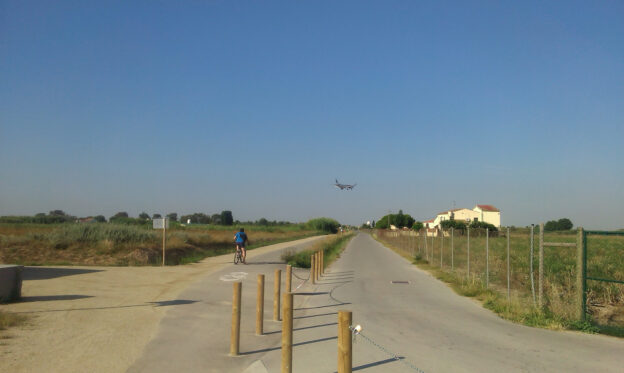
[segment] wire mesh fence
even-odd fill
[[[376,230],[375,235],[403,255],[423,264],[441,271],[449,281],[459,284],[465,296],[486,288],[502,296],[515,305],[525,309],[526,313],[536,310],[547,312],[564,322],[577,320],[576,250],[577,232],[544,232],[543,237],[539,235],[539,226],[534,230],[530,228],[513,229],[503,228],[493,232],[485,229],[445,230],[394,230]],[[624,327],[624,285],[617,283],[587,282],[587,311],[594,323],[607,326]],[[587,272],[616,280],[624,280],[624,236],[589,236],[587,243]],[[540,245],[543,258],[540,266]]]

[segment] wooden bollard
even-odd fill
[[[281,364],[281,373],[292,373],[292,353],[293,331],[293,293],[284,293],[283,306],[282,338],[282,342],[281,347],[282,351]]]
[[[315,278],[315,256],[316,255],[312,254],[310,260],[311,260],[310,265],[310,278],[311,284],[315,284],[316,283]]]
[[[352,318],[352,311],[339,311],[338,316],[338,373],[352,373],[352,333],[350,329]]]
[[[277,269],[275,271],[274,294],[274,305],[273,320],[276,321],[280,321],[280,299],[281,277],[281,270]]]
[[[324,274],[324,250],[322,250],[321,253],[321,274]]]
[[[240,338],[240,328],[241,306],[241,296],[242,282],[234,282],[233,285],[232,317],[231,333],[230,356],[236,356],[239,354]]]
[[[287,265],[286,268],[286,282],[285,293],[289,293],[293,290],[291,290],[292,284],[292,267],[291,265]]]
[[[264,274],[258,274],[257,285],[257,293],[256,316],[256,335],[263,335],[263,328],[264,306],[264,288],[265,278]]]
[[[320,270],[321,266],[320,251],[317,251],[316,254],[317,258],[316,262],[317,262],[317,281],[320,280]]]

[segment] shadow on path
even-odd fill
[[[197,300],[172,300],[168,301],[164,301],[148,302],[144,304],[128,305],[117,306],[97,307],[72,308],[62,309],[41,310],[37,311],[31,311],[11,312],[16,314],[29,313],[39,313],[56,312],[75,311],[96,310],[113,309],[117,309],[139,307],[159,307],[168,306],[183,305],[190,304],[198,302]],[[76,299],[91,297],[92,296],[73,296],[78,298],[73,298]],[[39,298],[37,297],[30,297],[33,298]]]
[[[298,346],[315,343],[337,339],[337,335],[333,337],[322,338],[318,339],[309,341],[302,342],[292,344],[293,347]],[[277,347],[275,347],[263,349],[244,352],[241,352],[240,355],[249,355],[257,353],[269,352],[272,351],[281,350],[281,346]]]
[[[45,301],[68,300],[73,300],[77,299],[90,298],[94,296],[87,295],[52,295],[48,296],[28,296],[20,298],[19,302],[32,302]]]
[[[328,326],[337,325],[336,321],[332,323],[329,323],[311,326],[296,328],[293,329],[293,331],[298,331],[302,330],[311,329],[315,328]],[[277,334],[282,332],[282,330],[278,330],[276,331],[269,332],[263,333],[267,335],[273,334]]]
[[[103,270],[96,269],[64,268],[35,267],[24,267],[23,275],[23,280],[43,280],[56,278],[60,277],[76,275],[88,273],[99,272],[103,271]]]
[[[328,316],[333,315],[337,315],[337,312],[331,312],[329,313],[319,314],[313,315],[309,315],[303,316],[293,317],[293,319],[300,319],[316,317]]]
[[[344,303],[339,303],[335,304],[320,306],[310,307],[296,308],[294,309],[295,311],[302,310],[316,309],[323,308],[339,306],[351,304],[350,302],[342,302]]]
[[[352,368],[352,371],[362,370],[368,368],[390,363],[404,359],[404,357],[399,357],[395,358],[391,358],[371,363],[362,365],[355,367]]]

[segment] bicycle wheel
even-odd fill
[[[241,260],[241,256],[239,251],[238,250],[235,252],[234,263],[234,264],[238,264]]]

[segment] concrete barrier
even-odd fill
[[[0,265],[0,302],[7,302],[20,299],[21,298],[22,276],[24,267],[19,265]]]

